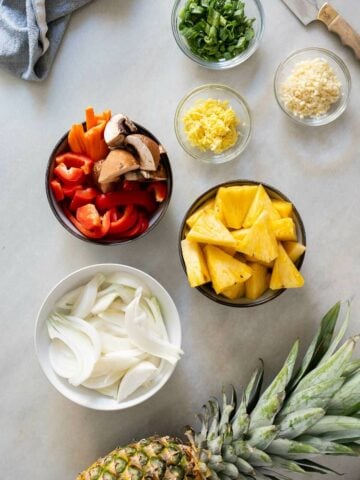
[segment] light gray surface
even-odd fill
[[[1,217],[1,341],[0,366],[2,387],[0,445],[2,479],[35,478],[39,480],[70,480],[93,460],[117,445],[155,432],[181,434],[183,425],[194,422],[194,415],[211,394],[219,394],[223,384],[245,382],[260,356],[267,362],[266,379],[277,370],[296,337],[306,344],[313,334],[322,314],[337,300],[354,296],[351,332],[360,331],[359,273],[360,131],[360,65],[345,47],[321,25],[314,24],[305,29],[279,0],[265,0],[266,29],[260,50],[245,64],[231,71],[218,73],[200,69],[183,56],[173,40],[170,25],[170,2],[143,0],[101,1],[94,3],[74,15],[49,79],[43,84],[29,84],[0,73]],[[144,270],[157,278],[169,291],[178,306],[182,319],[185,355],[166,387],[146,404],[121,413],[100,413],[76,406],[60,396],[48,383],[37,364],[32,339],[36,312],[49,289],[65,275],[81,266],[108,261],[125,263]],[[80,121],[85,107],[91,104],[99,110],[111,107],[114,112],[125,112],[151,130],[166,145],[171,159],[175,181],[173,197],[167,215],[155,231],[130,246],[108,248],[89,245],[72,237],[57,223],[48,206],[44,190],[44,175],[47,159],[52,146],[73,121]],[[271,303],[255,309],[241,311],[217,305],[189,288],[178,259],[177,238],[179,225],[185,210],[200,193],[216,183],[235,178],[247,178],[267,182],[281,190],[295,202],[305,222],[309,247],[303,269],[307,284],[302,290],[288,291]],[[239,160],[226,165],[208,166],[187,158],[178,145],[173,130],[173,115],[178,101],[189,89],[206,82],[223,82],[237,89],[249,102],[254,117],[254,135],[249,147]],[[313,130],[292,124],[276,105],[272,90],[272,79],[277,64],[292,51],[307,46],[326,47],[339,54],[349,67],[353,81],[351,100],[347,113],[333,125]],[[343,480],[358,480],[360,461],[356,459],[335,459],[326,463],[346,473]],[[351,20],[360,31],[360,6],[356,0],[334,2]]]

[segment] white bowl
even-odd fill
[[[98,272],[109,274],[116,272],[123,272],[132,274],[144,282],[158,299],[161,307],[165,324],[171,343],[179,347],[181,346],[181,328],[179,315],[174,302],[164,287],[151,276],[140,270],[129,266],[117,264],[96,264],[79,269],[64,278],[49,292],[40,309],[37,317],[35,329],[35,347],[41,368],[52,385],[63,395],[70,400],[80,405],[97,410],[109,411],[125,409],[139,404],[151,397],[161,389],[173,373],[175,366],[167,362],[162,362],[158,374],[149,387],[141,387],[127,399],[121,402],[81,386],[75,387],[70,384],[68,380],[57,375],[52,368],[49,358],[49,349],[51,341],[49,337],[46,325],[46,321],[56,302],[67,292],[87,282]]]

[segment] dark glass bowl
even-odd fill
[[[216,185],[208,190],[196,199],[194,203],[189,208],[184,217],[180,228],[179,241],[178,245],[181,264],[186,275],[186,268],[181,248],[181,241],[184,239],[189,228],[186,224],[186,220],[200,207],[206,202],[215,196],[220,187],[224,187],[250,185],[257,185],[261,184],[265,189],[271,198],[291,202],[293,206],[293,219],[295,224],[298,240],[296,240],[306,246],[306,237],[304,225],[299,213],[293,203],[282,193],[273,187],[264,183],[247,180],[235,180]],[[227,298],[221,295],[216,294],[210,283],[196,287],[199,292],[217,303],[233,307],[244,308],[257,306],[268,302],[274,299],[283,293],[287,289],[273,290],[268,289],[259,299],[252,300],[245,298],[241,298],[233,300]],[[295,264],[299,271],[303,263],[305,252]]]
[[[129,243],[141,238],[156,227],[164,216],[170,202],[173,181],[171,168],[169,159],[166,152],[161,154],[161,161],[165,169],[167,177],[166,181],[168,194],[166,199],[160,203],[157,209],[149,220],[149,225],[146,231],[136,237],[125,239],[120,239],[104,238],[96,239],[88,238],[79,231],[66,216],[62,209],[61,205],[55,198],[49,183],[53,177],[53,172],[55,165],[55,160],[56,156],[69,151],[67,136],[69,132],[66,132],[57,143],[52,152],[48,161],[45,178],[45,186],[48,202],[52,211],[59,222],[67,231],[77,238],[87,242],[105,245],[115,245]],[[151,138],[160,145],[159,140],[145,128],[134,122],[138,129],[138,133],[143,134]]]

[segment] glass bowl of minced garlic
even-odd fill
[[[174,125],[177,138],[186,153],[194,158],[209,163],[218,164],[230,161],[238,157],[244,150],[248,144],[251,136],[251,117],[249,108],[242,96],[230,87],[219,84],[207,84],[196,88],[188,93],[179,103],[175,115]]]
[[[312,126],[319,126],[327,124],[338,118],[346,109],[351,88],[351,79],[349,71],[344,62],[335,54],[325,49],[312,47],[300,50],[293,53],[283,62],[279,66],[275,74],[274,83],[275,96],[280,107],[289,117],[301,124]]]

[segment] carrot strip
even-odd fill
[[[68,135],[68,143],[71,151],[75,153],[82,153],[82,150],[78,140],[78,138],[75,131],[73,127],[71,127],[71,128]]]
[[[89,130],[94,126],[98,123],[97,122],[93,107],[87,107],[85,111],[86,121],[86,129]]]

